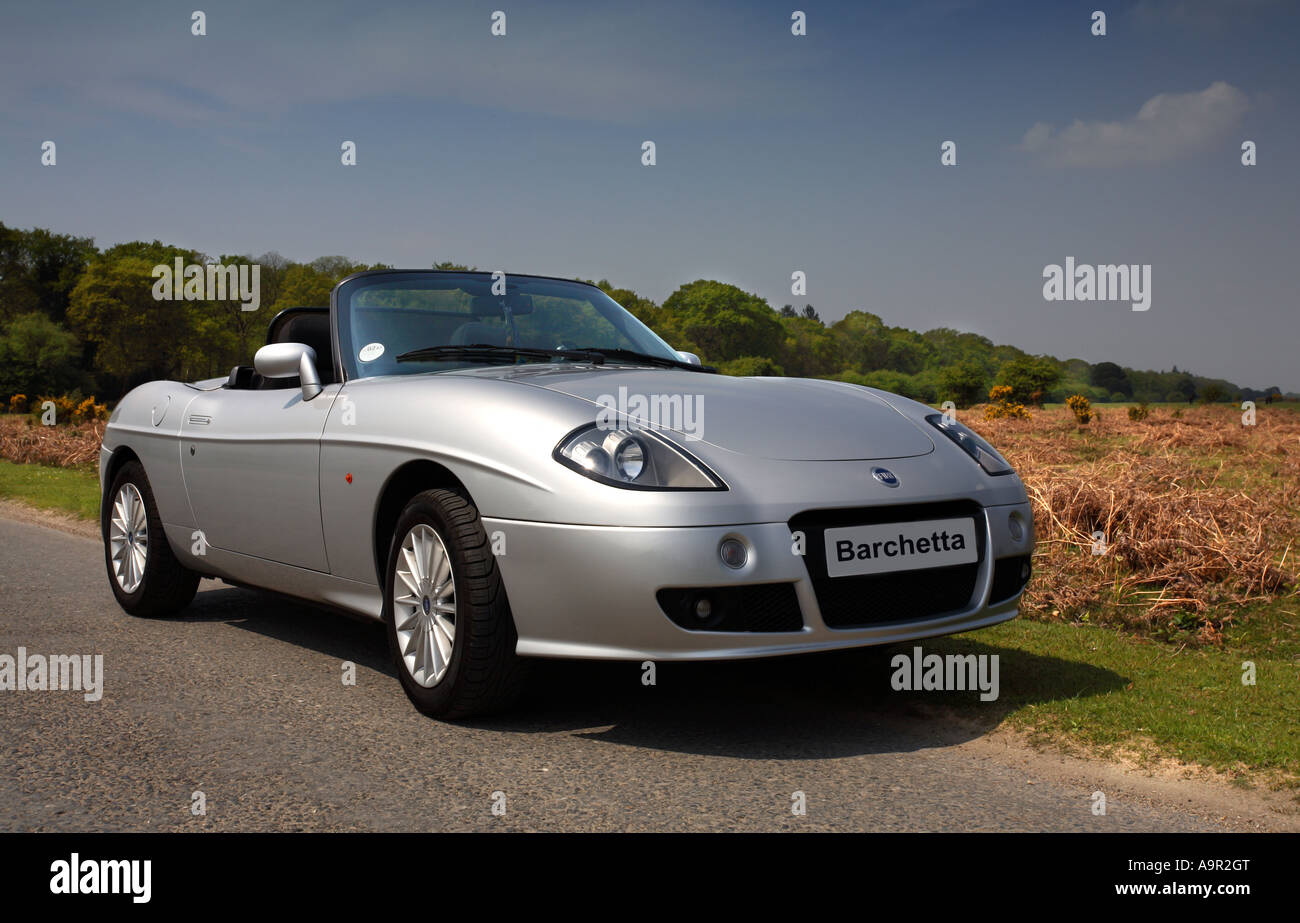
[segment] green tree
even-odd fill
[[[923,339],[929,344],[932,352],[932,361],[936,367],[942,368],[966,360],[978,362],[984,369],[986,374],[992,374],[996,366],[992,359],[994,344],[985,337],[972,333],[964,333],[948,328],[936,328],[922,334]]]
[[[1040,402],[1061,377],[1061,372],[1055,361],[1047,357],[1022,355],[1003,364],[996,378],[997,384],[1006,385],[1012,388],[1012,400],[1027,404]]]
[[[1202,403],[1215,403],[1228,400],[1230,392],[1224,381],[1212,380],[1207,382],[1199,389],[1199,398]]]
[[[29,231],[7,228],[0,222],[0,319],[7,320],[33,310],[40,311],[57,323],[65,321],[71,291],[95,251],[92,239],[54,233],[40,227]]]
[[[316,268],[313,264],[290,264],[284,272],[279,296],[272,306],[271,315],[288,307],[309,306],[328,306],[331,291],[336,283],[335,276]]]
[[[919,333],[899,327],[887,327],[886,331],[887,349],[886,368],[910,375],[918,373],[929,366],[933,357],[933,349]]]
[[[14,318],[0,334],[0,400],[21,392],[31,399],[39,395],[57,395],[83,388],[88,384],[87,377],[80,367],[80,346],[75,336],[37,310]]]
[[[840,354],[849,367],[862,373],[888,367],[889,342],[885,326],[879,317],[868,312],[856,310],[848,313],[845,317],[831,325],[830,330],[838,342]]]
[[[1102,362],[1092,366],[1089,376],[1089,383],[1108,392],[1117,392],[1123,395],[1125,399],[1133,397],[1133,385],[1124,369],[1112,362]]]
[[[324,307],[329,305],[332,290],[338,282],[350,275],[363,270],[389,268],[380,264],[371,266],[353,262],[341,255],[317,258],[308,264],[292,263],[285,267],[279,279],[279,292],[274,302],[270,302],[272,314],[289,307],[306,306]],[[263,298],[264,305],[269,303]]]
[[[764,300],[731,285],[709,280],[699,280],[682,286],[664,302],[663,311],[671,320],[671,326],[678,328],[709,362],[721,363],[747,356],[775,357],[783,340],[783,331],[777,315]]]
[[[15,317],[38,309],[38,298],[28,276],[26,236],[22,229],[8,228],[0,221],[0,321],[6,322]]]
[[[987,373],[981,364],[973,359],[967,358],[943,367],[937,374],[937,398],[942,401],[951,400],[960,408],[968,407],[983,400],[987,393],[988,379]]]
[[[253,263],[259,266],[260,294],[260,303],[263,308],[269,308],[279,302],[282,292],[284,277],[292,262],[276,251],[268,251],[253,259]],[[265,317],[264,311],[260,310],[256,312],[251,312]]]
[[[334,284],[349,275],[366,268],[344,256],[337,255],[318,257],[309,264],[312,269],[332,279]]]
[[[752,377],[761,376],[784,376],[785,371],[768,357],[745,356],[724,363],[718,367],[720,372],[727,375]]]
[[[189,302],[154,299],[154,265],[169,264],[178,255],[187,263],[199,261],[197,254],[158,244],[143,244],[138,242],[111,248],[91,263],[72,292],[68,315],[75,331],[94,347],[94,368],[120,381],[123,387],[154,378],[183,378],[183,352],[177,345],[185,344],[193,328]]]
[[[602,280],[594,284],[609,297],[636,317],[676,348],[689,350],[689,347],[675,341],[660,328],[664,325],[665,319],[659,306],[651,300],[643,297],[631,290],[614,286],[609,280]]]
[[[821,377],[830,376],[843,367],[844,362],[840,352],[840,344],[834,334],[817,319],[792,313],[780,317],[779,321],[784,333],[783,340],[777,359],[788,375],[799,377]]]
[[[253,354],[263,342],[273,312],[274,297],[282,295],[284,277],[288,264],[279,268],[273,260],[279,254],[266,254],[256,259],[245,255],[223,255],[214,262],[221,266],[259,265],[259,309],[246,311],[240,298],[194,302],[190,309],[193,328],[190,339],[185,345],[185,366],[197,378],[226,375],[234,365],[251,365]],[[268,255],[272,260],[263,262]]]

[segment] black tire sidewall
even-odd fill
[[[453,703],[473,620],[469,613],[471,592],[467,582],[469,566],[455,537],[454,527],[449,523],[442,507],[426,495],[418,495],[405,509],[395,528],[386,565],[383,614],[387,628],[390,650],[399,679],[408,696],[418,709],[428,715],[440,716],[446,713]],[[420,524],[428,525],[437,533],[450,557],[456,596],[456,628],[450,665],[441,680],[432,687],[421,686],[412,677],[403,660],[396,631],[393,598],[395,572],[402,544],[410,530]]]
[[[147,477],[142,466],[136,462],[127,462],[116,474],[102,504],[101,526],[106,566],[112,590],[122,608],[134,614],[145,601],[152,582],[157,579],[158,558],[155,543],[167,541]],[[111,544],[109,538],[110,522],[114,505],[119,492],[126,483],[134,484],[145,505],[148,546],[143,578],[136,590],[128,594],[119,584],[113,568]]]

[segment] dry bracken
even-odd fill
[[[1296,593],[1296,538],[1300,533],[1300,414],[1289,408],[1259,409],[1255,426],[1242,426],[1240,411],[1222,406],[1185,409],[1177,419],[1168,409],[1152,408],[1146,420],[1129,420],[1114,412],[1095,419],[1083,433],[1068,409],[1036,412],[1033,421],[997,420],[973,424],[1017,467],[1031,499],[1038,542],[1034,576],[1025,598],[1025,612],[1038,617],[1113,620],[1135,629],[1168,629],[1171,624],[1185,625],[1190,614],[1202,640],[1216,641],[1240,604]]]

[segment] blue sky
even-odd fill
[[[1300,320],[1293,278],[1297,239],[1300,15],[1296,4],[1269,0],[1009,3],[589,4],[501,0],[466,4],[238,3],[29,4],[6,12],[0,54],[0,221],[93,236],[99,246],[154,237],[214,254],[277,251],[298,260],[333,254],[415,268],[450,259],[489,269],[607,279],[658,300],[697,277],[723,279],[780,304],[812,302],[828,321],[860,308],[916,330],[948,325],[1035,351],[1154,369],[1177,365],[1251,386],[1300,390]],[[1070,256],[1082,263],[1152,264],[1153,306],[1143,314],[1125,304],[1043,301],[1042,268]],[[58,166],[39,165],[41,141],[57,141]],[[941,141],[957,142],[958,166],[939,166]],[[1240,143],[1258,143],[1259,166],[1240,166]],[[808,36],[790,35],[791,9],[807,12]],[[808,272],[808,296],[790,295],[792,271]],[[190,10],[207,13],[207,36],[190,35]],[[1090,13],[1107,11],[1107,36],[1090,35]],[[357,142],[357,167],[339,164],[342,141]],[[494,9],[507,13],[507,36],[489,35]],[[640,165],[642,141],[657,143],[657,165]]]

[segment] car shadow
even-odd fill
[[[501,718],[476,722],[476,726],[526,732],[572,729],[585,738],[637,747],[750,759],[824,759],[952,746],[982,736],[999,726],[1010,712],[1028,704],[1095,695],[1125,687],[1129,680],[1113,672],[1084,663],[979,642],[974,635],[888,646],[750,660],[656,664],[655,686],[643,686],[641,664],[544,661],[536,665],[525,705]],[[977,691],[896,691],[891,684],[894,655],[911,653],[918,644],[925,653],[998,656],[999,698],[985,703]]]
[[[386,635],[380,624],[324,607],[316,606],[270,592],[204,582],[194,599],[176,621],[224,622],[233,627],[321,653],[341,661],[347,660],[397,679],[388,651]]]
[[[1087,663],[985,643],[977,633],[880,647],[747,660],[655,663],[654,685],[649,685],[641,662],[531,660],[527,692],[507,714],[459,722],[462,726],[515,733],[564,733],[611,744],[691,754],[779,760],[825,759],[953,746],[979,737],[998,727],[1010,712],[1029,704],[1098,695],[1126,687],[1128,678]],[[185,615],[186,619],[217,621],[364,666],[392,678],[397,693],[396,675],[382,626],[266,593],[230,587],[200,593]],[[892,686],[894,655],[911,654],[917,645],[926,653],[998,656],[999,696],[983,702],[978,691],[896,691]]]

